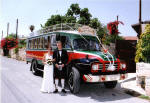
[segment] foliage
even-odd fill
[[[88,8],[83,8],[82,10],[79,6],[79,4],[71,4],[71,5],[68,9],[66,14],[63,16],[58,14],[56,15],[52,15],[47,21],[43,27],[42,25],[40,26],[44,28],[45,27],[51,26],[56,24],[65,23],[77,23],[85,25],[88,25],[93,28],[97,30],[97,34],[100,39],[102,39],[105,33],[106,35],[108,32],[106,26],[102,25],[100,21],[99,22],[98,18],[91,18],[92,16],[89,11]]]
[[[118,40],[124,40],[121,36],[117,35],[107,35],[103,36],[106,37],[102,39],[103,43],[107,45],[110,45],[110,43],[115,43],[117,39]]]
[[[23,48],[26,47],[26,40],[24,39],[19,39],[19,41],[18,45],[14,50],[14,51],[16,55],[19,51],[19,48]]]
[[[118,35],[119,34],[118,27],[119,24],[123,24],[123,22],[119,21],[113,21],[115,22],[111,22],[107,24],[107,29],[108,29],[110,34],[113,35]]]
[[[1,40],[1,48],[7,48],[8,50],[14,48],[18,45],[18,40],[13,38],[5,38]]]
[[[8,35],[9,36],[5,38],[10,38],[8,39],[13,38],[15,39],[16,38],[16,34],[12,33]]]
[[[141,95],[140,94],[139,98],[147,100],[150,100],[150,97],[149,96]]]
[[[26,47],[26,40],[24,39],[20,39],[19,42],[18,47],[21,48]]]
[[[149,44],[150,36],[150,24],[147,24],[145,28],[145,29],[144,33],[142,33],[139,40],[137,45],[137,49],[136,53],[135,62],[142,62],[140,61],[146,62],[150,62],[150,42]]]
[[[81,9],[80,13],[80,17],[78,21],[79,24],[89,25],[90,23],[91,18],[92,16],[89,12],[88,8],[85,8]]]
[[[65,23],[66,18],[64,17],[66,16],[56,15],[52,15],[47,21],[45,24],[45,27],[55,25],[56,24]]]
[[[17,54],[19,52],[19,48],[18,47],[14,49],[15,54]]]
[[[79,4],[72,4],[68,10],[66,14],[67,17],[71,16],[69,17],[75,17],[76,20],[78,18],[80,14],[80,10],[81,10],[79,6]]]
[[[111,43],[116,43],[116,40],[123,40],[123,38],[117,34],[121,33],[118,31],[118,25],[121,24],[123,25],[123,22],[119,21],[113,21],[115,22],[111,22],[107,24],[107,28],[109,32],[110,35],[107,35],[106,33],[105,38],[104,36],[102,40],[104,44],[109,45]]]

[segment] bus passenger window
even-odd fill
[[[39,38],[39,49],[42,49],[42,38]]]
[[[47,47],[48,37],[46,35],[44,38],[44,49],[48,48]]]
[[[56,35],[55,34],[51,36],[51,43],[52,49],[56,49],[57,48],[56,39]]]
[[[37,49],[41,48],[40,47],[40,38],[37,38]]]
[[[31,48],[32,50],[34,47],[34,39],[32,39]]]
[[[42,37],[41,40],[41,47],[43,50],[44,46],[44,37]]]
[[[29,40],[28,43],[28,49],[31,49],[31,40]]]
[[[37,39],[33,40],[35,41],[34,44],[34,49],[38,48],[37,47]]]

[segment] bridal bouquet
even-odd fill
[[[52,59],[47,59],[47,64],[52,65]]]

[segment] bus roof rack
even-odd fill
[[[59,31],[63,31],[67,30],[68,31],[78,31],[78,28],[83,26],[83,25],[76,23],[60,23],[62,24],[58,24],[46,27],[42,29],[37,31],[38,34],[41,34],[51,32]]]

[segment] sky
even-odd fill
[[[17,17],[19,21],[18,28],[18,32],[19,36],[29,36],[30,31],[29,28],[30,24],[35,26],[35,30],[37,30],[41,29],[40,23],[41,24],[45,24],[45,23],[50,16],[54,14],[59,14],[64,15],[67,11],[67,10],[72,3],[78,3],[81,9],[82,8],[88,8],[90,13],[92,14],[92,18],[97,17],[103,25],[107,25],[107,23],[111,22],[116,20],[117,14],[119,17],[119,21],[123,21],[124,25],[119,25],[119,30],[121,34],[119,35],[124,36],[137,36],[136,32],[132,29],[131,25],[134,24],[138,23],[139,11],[139,0],[0,0],[0,39],[2,34],[2,29],[4,34],[4,36],[3,37],[7,35],[7,24],[9,21],[9,34],[11,33],[15,33],[16,31],[16,21]],[[142,19],[143,21],[150,20],[150,0],[142,0]]]

